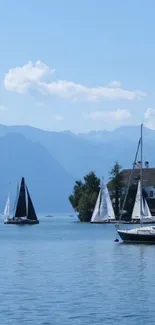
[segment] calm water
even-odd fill
[[[115,235],[115,228],[111,225],[97,225],[77,223],[73,217],[57,217],[41,219],[41,225],[21,227],[17,226],[0,224],[0,259],[1,263],[0,270],[0,324],[7,325],[29,324],[38,325],[70,325],[113,324],[117,325],[140,324],[155,324],[155,309],[154,305],[155,289],[155,246],[139,245],[127,245],[114,243]]]

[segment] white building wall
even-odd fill
[[[144,187],[145,191],[147,192],[148,198],[152,198],[153,199],[154,198],[155,200],[155,186],[147,186],[149,187]]]
[[[155,199],[155,186],[150,186],[146,187],[143,187],[145,190],[149,199],[151,199],[149,198]],[[122,193],[125,194],[127,188],[122,188]]]

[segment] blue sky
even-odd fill
[[[139,124],[143,121],[149,128],[155,128],[155,44],[154,40],[155,24],[154,16],[155,4],[153,0],[146,1],[134,0],[127,1],[121,0],[44,0],[32,1],[2,0],[0,6],[0,39],[1,43],[0,60],[0,123],[7,124],[26,124],[50,130],[70,130],[74,132],[85,132],[92,130],[112,129],[124,125]]]

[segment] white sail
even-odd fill
[[[132,217],[130,217],[134,220],[135,219],[139,219],[140,217],[141,212],[140,209],[140,193],[141,189],[140,186],[140,182],[139,180],[138,185],[136,196],[135,202],[132,214]]]
[[[17,182],[16,196],[15,198],[13,210],[13,214],[15,214],[16,207],[19,195],[19,182]]]
[[[7,199],[4,211],[4,217],[6,221],[9,217],[10,213],[10,194],[9,194]]]
[[[144,216],[148,217],[152,217],[148,204],[145,198],[144,201]]]
[[[147,203],[146,199],[142,200],[142,215],[141,217],[140,205],[140,190],[141,192],[140,186],[140,182],[139,180],[138,185],[137,191],[134,207],[132,214],[132,218],[133,220],[135,219],[139,219],[141,218],[142,222],[148,221],[147,222],[152,220],[152,218],[155,219],[151,214],[150,210]]]
[[[105,187],[105,192],[107,204],[108,213],[109,219],[114,220],[115,220],[115,215],[111,200],[107,186],[106,184]]]
[[[108,221],[109,217],[108,213],[108,209],[107,200],[105,188],[107,187],[103,184],[102,186],[101,195],[100,213],[100,222],[104,221]]]
[[[148,205],[146,199],[144,199],[144,211],[142,219],[141,218],[142,223],[155,222],[155,217],[154,215],[153,217],[151,213]]]
[[[104,222],[109,220],[110,219],[115,219],[115,216],[111,201],[107,187],[105,184],[102,184],[101,190],[100,190],[99,194],[95,207],[91,220],[91,222]]]
[[[100,201],[101,195],[101,191],[100,189],[98,196],[94,210],[92,215],[91,222],[95,222],[99,220],[99,215]]]

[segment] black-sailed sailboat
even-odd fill
[[[26,186],[24,177],[22,177],[21,182],[21,183],[17,199],[17,202],[14,215],[11,219],[8,215],[7,218],[4,222],[6,224],[26,225],[30,225],[39,224],[39,221],[36,214],[29,191],[28,190],[27,186]]]

